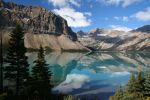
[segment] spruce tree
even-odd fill
[[[125,91],[124,99],[122,100],[145,100],[144,96],[140,90],[141,90],[141,84],[137,82],[141,82],[142,79],[140,73],[137,78],[136,78],[134,74],[132,74],[129,81],[128,81]]]
[[[115,96],[110,97],[110,100],[123,100],[124,96],[124,92],[121,86],[120,87],[116,92],[114,95]]]
[[[132,74],[127,84],[126,89],[127,92],[130,93],[136,92],[136,88],[135,83],[136,85],[136,79],[134,74]]]
[[[144,95],[144,91],[145,93],[144,88],[144,84],[145,86],[147,85],[143,83],[145,82],[145,79],[143,77],[141,72],[136,76],[136,78],[134,74],[132,74],[126,86],[126,88],[124,88],[124,90],[120,88],[115,94],[114,96],[111,96],[109,100],[146,100],[146,97]]]
[[[145,80],[144,85],[145,89],[144,92],[145,96],[150,96],[150,71],[147,71],[145,74]]]
[[[44,98],[46,98],[50,96],[51,89],[51,85],[52,86],[50,82],[52,74],[50,70],[49,72],[48,64],[46,64],[44,52],[44,50],[40,45],[40,48],[38,52],[37,60],[34,61],[35,65],[34,67],[33,65],[32,72],[32,82],[33,84],[32,89],[33,93],[37,92],[43,99],[44,100]]]
[[[26,81],[28,77],[28,67],[29,65],[27,61],[27,56],[25,55],[26,51],[26,49],[24,45],[24,34],[23,30],[20,25],[17,25],[14,30],[10,33],[10,37],[9,46],[6,59],[5,60],[7,64],[7,66],[5,66],[5,73],[4,71],[5,75],[5,79],[7,79],[11,81],[12,81],[12,80],[16,82],[16,94],[17,96],[20,90],[21,87],[22,89],[22,86]]]
[[[141,72],[139,72],[137,76],[136,83],[137,81],[137,86],[136,84],[137,88],[137,92],[138,92],[144,95],[144,79]]]
[[[0,95],[3,91],[3,50],[2,41],[3,43],[2,38],[2,32],[0,32]],[[1,29],[1,28],[0,27],[0,29]]]

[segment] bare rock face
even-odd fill
[[[87,34],[79,38],[79,42],[80,40],[85,46],[89,46],[98,49],[96,50],[109,51],[117,51],[115,50],[120,51],[150,51],[150,35],[149,33],[130,31],[132,32],[127,32],[114,30],[108,29],[96,29],[92,30],[86,33]],[[79,36],[79,33],[78,34]]]
[[[69,50],[74,51],[72,50],[77,51],[87,50],[87,48],[85,47],[80,43],[78,41],[74,41],[70,40],[67,36],[63,34],[59,36],[50,35],[46,34],[35,34],[27,33],[25,37],[25,46],[28,48],[32,48],[32,47],[36,48],[40,47],[38,46],[41,45],[45,47],[49,47],[53,48],[53,49],[58,51],[63,50],[67,50],[65,51]]]
[[[0,25],[3,30],[5,34],[5,38],[4,43],[8,43],[5,41],[8,41],[9,37],[7,34],[11,32],[11,30],[15,27],[16,23],[19,23],[23,28],[26,34],[25,35],[25,45],[27,48],[31,48],[36,49],[41,45],[45,47],[48,47],[54,50],[89,50],[83,46],[78,41],[76,33],[73,32],[70,27],[68,27],[67,21],[60,16],[53,13],[43,8],[39,7],[28,6],[19,5],[12,3],[8,3],[1,1],[0,2]]]

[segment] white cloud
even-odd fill
[[[82,27],[89,26],[91,24],[91,20],[87,18],[87,16],[91,16],[91,14],[92,13],[88,12],[83,13],[85,12],[80,12],[74,11],[76,10],[70,7],[65,7],[58,9],[54,9],[53,11],[57,14],[58,14],[63,17],[63,18],[67,20],[69,26],[74,27]]]
[[[118,5],[116,6],[120,5],[124,7],[126,7],[132,4],[142,1],[143,0],[97,0],[105,4],[110,5]]]
[[[132,29],[124,26],[118,25],[110,25],[109,27],[114,30],[123,31],[127,32],[132,30]]]
[[[52,10],[57,14],[61,16],[65,19],[66,19],[69,26],[77,28],[75,27],[85,27],[90,25],[91,23],[91,21],[88,17],[92,15],[90,12],[80,12],[75,10],[77,9],[72,8],[75,6],[80,7],[80,1],[82,0],[48,0],[48,2],[53,4],[54,7],[58,7]]]
[[[122,19],[124,21],[129,21],[129,18],[127,16],[123,16]]]
[[[77,74],[69,74],[71,75],[67,75],[66,80],[53,89],[55,91],[57,91],[61,93],[67,93],[73,91],[73,89],[78,89],[82,87],[85,83],[89,81],[89,77],[85,75]]]
[[[121,17],[116,16],[112,18],[115,18],[113,19],[120,21],[120,20],[125,22],[129,21],[129,17],[125,16]]]
[[[67,6],[74,5],[79,7],[80,5],[79,0],[48,0],[48,2],[52,3],[54,6],[63,7]]]
[[[133,15],[135,17],[139,20],[146,21],[150,21],[150,7],[149,7],[144,11],[140,11]]]
[[[116,16],[115,15],[114,19],[118,20],[122,19],[120,17]]]
[[[92,16],[93,15],[89,12],[85,12],[84,14],[88,16]]]

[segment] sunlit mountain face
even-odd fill
[[[2,58],[4,58],[3,65],[1,59],[1,75],[0,88],[0,98],[5,97],[11,100],[13,99],[11,97],[17,98],[23,96],[23,99],[25,100],[24,96],[29,100],[42,100],[45,96],[44,100],[64,100],[64,97],[69,96],[76,97],[82,100],[108,100],[110,96],[114,95],[115,91],[121,86],[125,87],[132,73],[137,76],[140,71],[142,76],[146,71],[150,70],[150,4],[150,0],[0,0],[0,33],[1,43],[0,47]],[[20,24],[18,30],[16,23]],[[58,97],[62,95],[63,95],[61,99]],[[37,52],[40,47],[41,51]],[[51,99],[45,99],[50,97]]]
[[[65,52],[67,53],[47,53],[46,56],[46,60],[49,65],[49,70],[53,71],[52,82],[54,85],[53,92],[56,93],[72,94],[73,95],[81,98],[86,97],[90,98],[89,99],[89,100],[95,97],[103,98],[102,99],[102,100],[106,100],[110,97],[109,96],[113,95],[116,90],[119,86],[124,86],[127,82],[129,78],[131,73],[133,73],[137,74],[137,73],[142,71],[143,72],[148,69],[149,69],[150,61],[150,53],[127,53],[129,54],[123,53],[95,53],[91,54],[81,53],[69,53]],[[36,57],[36,52],[32,52],[34,53],[27,53],[30,62],[33,62]],[[32,68],[32,63],[31,63],[31,67],[29,68]]]
[[[150,19],[149,15],[150,9],[149,10],[150,4],[149,6],[150,1],[148,0],[130,0],[132,1],[126,0],[35,0],[25,0],[27,1],[19,0],[3,0],[6,1],[12,1],[18,4],[22,4],[28,6],[40,6],[52,11],[66,19],[68,23],[68,25],[72,27],[75,32],[76,30],[76,32],[80,30],[86,31],[86,32],[92,29],[99,28],[108,28],[118,30],[131,31],[129,30],[135,29],[141,26],[148,25],[149,25],[150,21]]]

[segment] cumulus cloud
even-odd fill
[[[132,29],[124,26],[118,25],[110,25],[109,27],[114,30],[123,31],[127,32],[132,30]]]
[[[80,6],[79,0],[48,0],[48,2],[53,4],[55,6],[61,7],[73,5],[78,6]]]
[[[57,91],[61,93],[65,93],[72,92],[74,88],[75,89],[78,89],[82,87],[86,82],[89,82],[89,77],[85,75],[79,74],[69,74],[71,75],[67,75],[66,80],[53,89],[55,91]]]
[[[58,8],[54,8],[53,11],[55,13],[61,16],[65,19],[67,20],[69,26],[77,28],[75,27],[85,27],[90,25],[91,24],[91,20],[87,17],[90,17],[92,14],[89,12],[81,12],[77,11],[74,7],[73,9],[74,5],[76,7],[80,7],[80,0],[48,0],[48,2],[53,4],[54,7],[56,7]]]
[[[93,15],[89,12],[85,12],[84,14],[88,16],[92,16]]]
[[[150,21],[150,7],[149,7],[144,11],[140,11],[133,15],[135,17],[139,20],[146,21]]]
[[[132,4],[142,1],[143,0],[97,0],[105,4],[110,5],[118,5],[116,6],[121,5],[122,7],[126,7]]]
[[[87,12],[84,13],[82,12],[75,11],[75,9],[68,7],[63,7],[65,8],[56,9],[52,10],[57,14],[58,14],[67,20],[69,26],[76,27],[82,27],[89,26],[91,24],[91,20],[87,18],[87,16],[91,16],[91,13]]]

